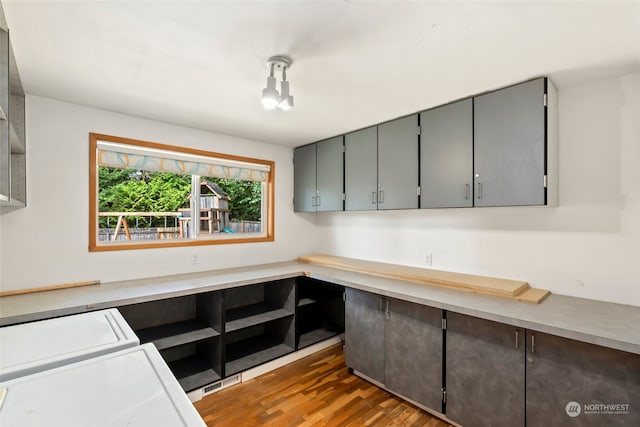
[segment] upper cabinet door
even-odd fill
[[[542,78],[482,95],[474,98],[474,132],[475,206],[495,206],[544,205],[546,201],[545,176],[545,159],[546,153],[545,120],[546,113],[544,104],[545,80]]]
[[[345,210],[349,211],[358,210],[377,210],[377,126],[368,128],[345,135]]]
[[[6,118],[0,118],[0,201],[8,201],[10,197],[10,179],[11,153],[9,139],[9,122],[8,118],[9,112],[9,32],[0,29],[0,107]]]
[[[344,153],[343,137],[341,136],[316,143],[316,172],[317,178],[316,187],[317,191],[316,206],[317,211],[343,211],[343,200],[342,196],[343,192],[344,177],[343,166],[343,151]]]
[[[294,149],[294,212],[316,212],[316,203],[317,197],[316,190],[316,144],[312,144]]]
[[[420,183],[421,189],[420,208],[473,207],[473,106],[471,98],[450,104],[420,113],[421,134],[420,139],[420,166],[421,174]]]
[[[379,125],[378,130],[378,209],[411,209],[418,208],[418,200],[417,189],[419,180],[418,173],[418,115],[416,114]]]

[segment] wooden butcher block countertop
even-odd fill
[[[486,295],[502,297],[524,302],[537,304],[541,302],[549,295],[550,291],[531,288],[527,282],[522,281],[490,277],[406,266],[354,259],[321,254],[300,256],[297,261],[318,265],[377,276],[454,289]]]

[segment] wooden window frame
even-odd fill
[[[89,252],[96,252],[141,249],[149,249],[169,247],[194,246],[248,243],[271,242],[275,240],[275,232],[274,228],[275,218],[275,162],[273,161],[232,155],[178,146],[164,144],[90,132],[89,137]],[[112,244],[100,245],[98,241],[98,182],[97,147],[98,141],[112,142],[149,148],[173,151],[183,153],[220,158],[269,166],[270,170],[266,183],[266,218],[263,222],[266,226],[266,235],[258,237],[226,238],[217,239],[213,238],[201,238],[165,241],[153,240],[148,243],[142,243]]]

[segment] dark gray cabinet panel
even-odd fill
[[[358,290],[347,288],[346,293],[345,318],[345,362],[347,366],[383,384],[385,380],[385,331],[386,327],[385,316],[382,306],[384,300],[378,295]]]
[[[512,326],[450,312],[447,312],[446,348],[446,414],[448,418],[467,427],[482,426],[524,426],[525,382],[524,333]]]
[[[9,32],[0,29],[0,107],[3,111],[7,119],[0,119],[0,201],[8,201],[10,197],[10,191],[11,183],[10,179],[11,165],[11,153],[9,135],[9,122],[8,118],[9,112]]]
[[[294,149],[294,212],[316,212],[316,144],[312,144]]]
[[[341,136],[316,143],[316,170],[317,180],[316,184],[317,192],[316,207],[317,211],[339,211],[343,210],[343,201],[342,197],[343,191],[343,137]]]
[[[345,204],[345,210],[349,211],[358,210],[377,210],[377,127],[373,126],[362,130],[345,135],[345,191],[346,195]]]
[[[544,205],[546,190],[544,186],[546,145],[545,134],[544,78],[539,79],[482,95],[474,98],[474,157],[475,189],[475,206],[483,206]]]
[[[420,113],[420,125],[421,129],[420,144],[421,172],[420,183],[421,189],[420,208],[473,207],[473,110],[472,99],[466,99],[461,101]]]
[[[407,209],[418,208],[418,199],[417,190],[419,178],[418,173],[418,137],[417,133],[418,119],[417,114],[378,125],[378,209]]]
[[[634,354],[546,334],[528,331],[527,336],[526,399],[526,409],[527,425],[532,427],[541,426],[640,426],[640,356]],[[624,413],[615,413],[616,409],[611,408],[612,413],[607,414],[595,404],[630,405],[616,408]],[[575,411],[579,404],[579,412]]]
[[[441,412],[442,394],[443,332],[441,324],[442,310],[396,299],[387,299],[389,306],[389,311],[386,331],[385,384],[389,389],[416,402]]]

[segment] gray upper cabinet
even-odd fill
[[[312,144],[294,149],[294,211],[299,212],[316,212],[316,144]]]
[[[316,172],[317,180],[316,187],[317,191],[316,206],[316,211],[339,211],[343,210],[343,188],[344,178],[343,155],[344,149],[343,136],[336,137],[316,143]]]
[[[10,197],[10,187],[11,183],[10,179],[11,151],[9,139],[9,135],[10,127],[8,118],[9,112],[9,32],[0,29],[0,108],[2,111],[0,113],[0,201],[8,201]]]
[[[524,331],[512,326],[455,313],[447,312],[446,346],[446,414],[448,418],[466,427],[483,426],[491,427],[496,426],[524,426],[525,382]]]
[[[382,384],[385,382],[385,333],[386,325],[383,307],[384,301],[382,296],[346,287],[345,318],[345,362],[347,366]]]
[[[339,211],[343,210],[343,137],[341,136],[294,149],[294,212]]]
[[[372,127],[353,132],[345,135],[345,210],[349,211],[360,210],[377,210],[377,126]]]
[[[453,103],[420,113],[420,125],[421,129],[420,144],[421,173],[420,182],[421,191],[420,208],[473,207],[473,201],[472,189],[473,183],[473,109],[472,98]]]
[[[546,200],[545,176],[546,172],[545,103],[545,78],[535,80],[492,92],[474,98],[474,148],[475,206],[545,205]]]
[[[419,179],[418,174],[418,114],[380,124],[378,128],[378,209],[409,209],[418,208],[418,196],[417,191]]]
[[[533,427],[544,426],[640,426],[640,356],[626,352],[532,331],[527,331],[526,414],[527,426]],[[611,405],[622,405],[606,413],[598,404]]]
[[[386,303],[388,307],[386,339],[385,375],[386,379],[385,385],[391,390],[420,404],[441,412],[442,398],[443,339],[442,322],[442,310],[410,302],[395,299],[387,298]]]

